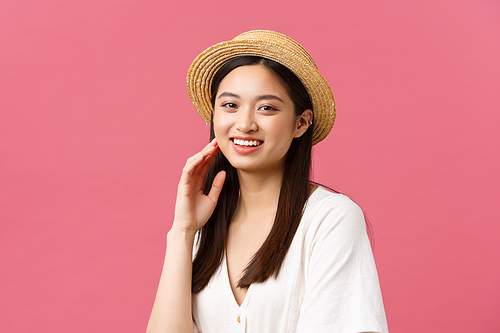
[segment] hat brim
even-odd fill
[[[304,60],[304,55],[289,49],[283,48],[280,44],[269,41],[253,40],[231,40],[211,46],[199,55],[190,66],[187,76],[187,89],[190,98],[197,111],[207,124],[210,124],[212,110],[210,89],[214,75],[226,63],[234,58],[242,56],[260,56],[277,62],[288,68],[301,80],[310,96],[313,107],[314,120],[313,145],[321,141],[331,132],[336,116],[336,109],[333,94],[327,82],[317,69],[314,62]]]

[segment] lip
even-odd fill
[[[263,143],[258,146],[250,146],[246,147],[238,145],[237,145],[232,141],[235,139],[251,141],[258,141],[263,142],[263,140],[251,137],[243,137],[237,136],[239,137],[231,137],[230,140],[232,148],[238,153],[243,154],[250,154],[260,149],[263,145]]]
[[[245,136],[233,136],[235,137],[230,137],[231,140],[236,139],[242,140],[255,141],[259,141],[263,142],[263,140],[253,137]]]

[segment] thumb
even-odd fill
[[[219,196],[225,181],[226,176],[226,172],[224,171],[220,171],[216,176],[213,181],[211,189],[207,196],[215,203],[217,203]]]

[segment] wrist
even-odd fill
[[[176,227],[174,222],[169,232],[167,234],[167,239],[173,237],[183,239],[189,241],[194,241],[194,238],[196,234],[196,231],[190,230],[189,230],[182,228]]]

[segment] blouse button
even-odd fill
[[[240,316],[237,317],[237,322],[240,323],[241,321]]]

